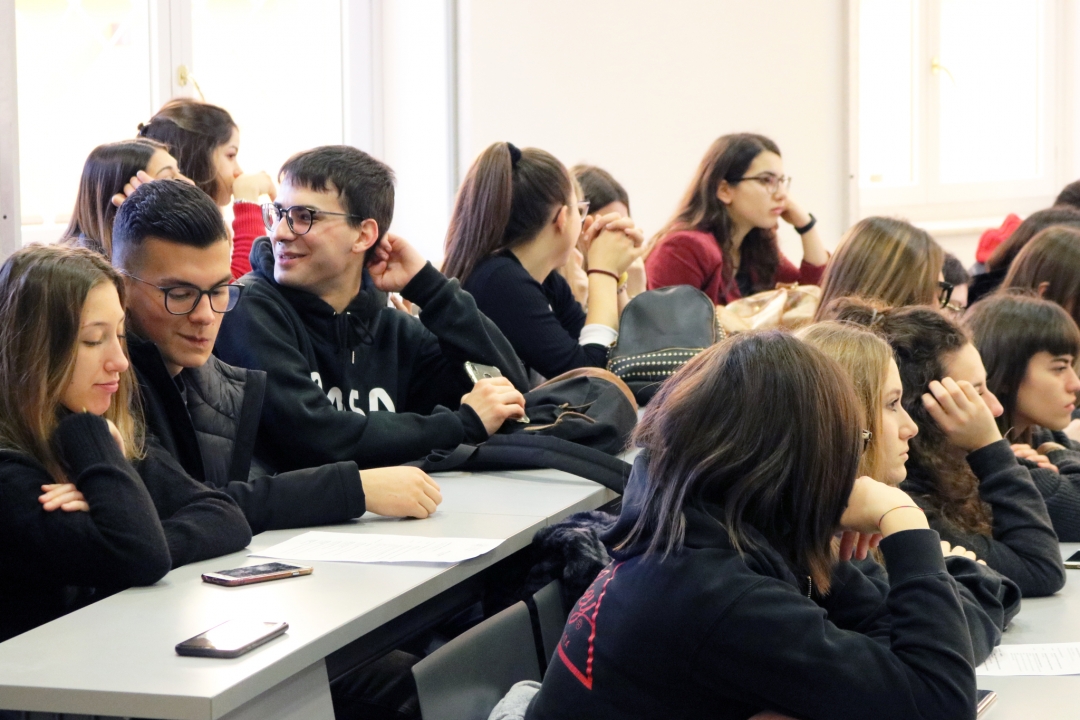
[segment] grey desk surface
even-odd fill
[[[987,720],[1074,719],[1080,716],[1080,676],[1026,677],[980,677],[977,682],[980,688],[994,690],[998,696],[997,702],[984,716]],[[1023,599],[1021,610],[1003,637],[1003,644],[1049,643],[1058,642],[1080,642],[1080,570],[1067,570],[1068,581],[1062,591],[1052,597]],[[1063,558],[1080,549],[1080,543],[1062,543]]]
[[[496,551],[457,565],[368,565],[345,563],[316,563],[312,576],[236,588],[217,587],[199,581],[203,572],[263,562],[243,552],[180,568],[152,587],[131,589],[0,644],[0,708],[159,718],[210,720],[221,716],[312,665],[334,651],[529,544],[536,530],[578,511],[596,508],[617,496],[597,484],[557,471],[525,471],[482,474],[453,473],[438,477],[445,500],[435,515],[423,521],[372,517],[330,529],[338,532],[412,534],[437,537],[480,537],[505,539]],[[242,657],[231,660],[179,657],[173,651],[174,644],[234,617],[288,621],[289,633]],[[305,530],[263,532],[252,540],[251,551],[268,547]]]

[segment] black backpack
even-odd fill
[[[619,337],[609,353],[608,369],[628,384],[640,404],[647,403],[662,383],[684,364],[703,350],[727,336],[720,325],[712,301],[701,291],[691,286],[680,285],[640,293],[626,305],[620,318]]]

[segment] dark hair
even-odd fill
[[[1080,228],[1080,209],[1064,206],[1037,211],[1026,218],[1007,239],[997,246],[986,262],[986,266],[989,271],[1008,269],[1023,248],[1035,236],[1046,228],[1059,225]]]
[[[894,306],[935,304],[939,290],[938,279],[945,253],[927,232],[901,219],[872,216],[860,220],[848,230],[836,251],[829,259],[821,281],[822,295],[814,320],[821,320],[824,309],[834,298],[857,295]]]
[[[733,278],[732,243],[733,224],[727,208],[716,195],[722,180],[734,185],[740,181],[756,157],[766,151],[781,155],[778,146],[771,140],[761,135],[745,133],[722,136],[713,142],[702,160],[674,216],[652,239],[653,251],[662,242],[665,236],[678,230],[696,230],[711,234],[719,245],[723,259],[722,272],[724,284],[729,284]],[[739,272],[751,273],[756,281],[752,288],[754,292],[773,288],[780,256],[776,233],[773,229],[754,228],[746,236],[741,246]]]
[[[1080,330],[1067,312],[1055,303],[1040,299],[1031,294],[999,292],[976,304],[964,318],[964,326],[972,333],[972,340],[982,356],[987,372],[987,386],[998,398],[1005,410],[998,420],[998,427],[1007,438],[1015,424],[1016,399],[1019,388],[1026,374],[1030,359],[1039,352],[1048,352],[1053,356],[1064,355],[1080,356]],[[1027,428],[1024,433],[1010,437],[1011,442],[1030,443],[1031,428]]]
[[[351,228],[358,228],[364,220],[371,219],[377,224],[379,240],[387,233],[393,218],[395,197],[394,174],[390,167],[357,148],[344,145],[328,145],[296,153],[285,162],[279,173],[279,181],[318,192],[336,192],[343,208],[348,215],[346,222]]]
[[[459,189],[446,238],[443,271],[447,276],[464,282],[481,260],[503,250],[517,246],[533,238],[551,221],[553,210],[569,203],[574,187],[570,176],[564,165],[548,152],[534,148],[522,149],[518,158],[513,160],[509,143],[499,142],[488,147],[473,164]]]
[[[1023,248],[1012,263],[1002,285],[1002,289],[1025,289],[1037,291],[1044,281],[1048,284],[1042,297],[1063,307],[1076,322],[1080,323],[1080,229],[1064,226],[1053,226],[1042,231]]]
[[[808,575],[825,592],[834,560],[830,544],[853,487],[862,448],[860,421],[861,409],[847,373],[821,351],[781,331],[737,335],[702,352],[663,384],[634,432],[634,442],[648,453],[648,484],[641,514],[619,547],[647,544],[646,553],[669,553],[682,547],[685,521],[683,508],[706,500],[723,506],[721,521],[738,552],[754,546],[752,527],[782,554],[797,575]]]
[[[53,245],[30,245],[14,252],[0,267],[0,392],[0,446],[25,453],[44,465],[56,482],[68,482],[51,440],[61,416],[62,398],[75,370],[82,310],[92,288],[111,282],[124,306],[125,288],[120,274],[99,254],[84,248]],[[142,419],[132,372],[122,372],[119,378],[119,389],[103,416],[115,424],[123,437],[128,459],[141,457],[143,438]]]
[[[578,183],[582,193],[581,199],[590,202],[590,212],[594,213],[612,203],[619,202],[626,206],[629,212],[629,199],[628,194],[624,187],[608,172],[599,167],[581,164],[574,166],[570,172]]]
[[[198,248],[204,248],[229,238],[220,210],[208,196],[196,187],[179,180],[161,180],[141,185],[121,206],[115,220],[113,232],[113,262],[116,267],[127,270],[137,267],[138,253],[143,243],[151,238]]]
[[[850,322],[867,327],[883,336],[895,352],[903,386],[902,404],[919,428],[919,434],[909,440],[910,455],[907,465],[911,474],[927,482],[934,490],[924,498],[933,510],[946,521],[965,531],[989,535],[992,517],[990,507],[981,501],[978,488],[979,482],[967,463],[965,455],[952,445],[941,428],[925,408],[921,399],[931,382],[946,377],[946,360],[971,342],[966,332],[936,309],[920,306],[892,308],[858,298],[844,297],[832,301],[824,314],[826,319]]]
[[[956,287],[970,284],[972,279],[968,272],[957,257],[950,253],[945,253],[942,269],[942,274],[945,281]]]
[[[1080,210],[1080,179],[1070,183],[1063,188],[1057,197],[1054,202],[1054,206],[1066,206]]]
[[[107,258],[111,256],[112,238],[112,226],[118,208],[112,202],[112,196],[122,192],[129,179],[147,168],[155,152],[166,149],[165,145],[150,139],[138,138],[98,146],[92,150],[85,161],[71,219],[64,234],[65,244],[83,246],[102,254]]]
[[[176,98],[165,103],[148,123],[139,125],[139,136],[155,139],[167,145],[177,161],[181,173],[191,179],[205,193],[216,200],[222,189],[213,155],[216,149],[228,143],[237,126],[228,112],[218,106],[188,98]]]

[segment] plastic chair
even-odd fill
[[[416,664],[412,670],[418,693],[421,715],[426,720],[486,720],[491,711],[515,683],[522,680],[540,680],[541,676],[531,618],[525,603],[519,602],[465,632]]]
[[[539,636],[538,640],[544,661],[542,665],[545,674],[547,665],[553,657],[565,626],[568,614],[563,607],[560,580],[555,580],[535,593],[532,598],[535,606],[539,629]]]

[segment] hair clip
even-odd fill
[[[511,143],[507,141],[506,145],[510,155],[512,167],[516,167],[522,156],[521,150]]]

